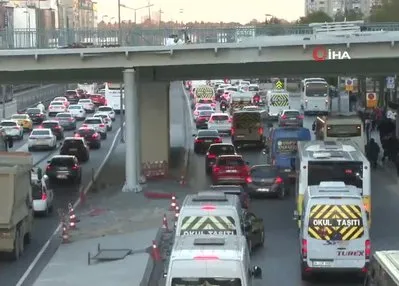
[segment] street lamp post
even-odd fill
[[[120,47],[122,43],[122,39],[121,22],[121,5],[120,0],[118,0],[118,44]]]
[[[136,21],[137,11],[147,8],[153,7],[154,5],[155,4],[151,4],[137,8],[133,8],[125,5],[124,4],[120,4],[120,8],[121,7],[135,11],[134,12],[134,24],[136,24]]]

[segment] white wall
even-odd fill
[[[32,8],[14,8],[14,16],[13,14],[14,22],[14,30],[16,31],[14,35],[14,46],[17,48],[25,48],[32,47],[36,46],[36,10]]]

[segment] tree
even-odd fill
[[[329,15],[322,11],[317,11],[309,14],[305,17],[301,17],[299,20],[299,24],[322,23],[325,22],[332,22],[333,20]]]
[[[383,0],[381,5],[379,6],[374,6],[372,9],[369,19],[372,22],[395,22],[399,21],[399,0]]]
[[[364,16],[360,10],[359,10],[349,9],[351,10],[346,10],[344,13],[340,11],[335,14],[334,19],[334,20],[338,22],[343,21],[351,21],[362,20]]]

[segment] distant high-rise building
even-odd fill
[[[363,15],[367,16],[370,14],[371,8],[381,2],[381,0],[305,0],[305,15],[309,15],[311,13],[317,11],[323,11],[331,17],[334,17],[338,13],[347,10],[356,10],[360,11]]]

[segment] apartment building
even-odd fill
[[[316,11],[323,11],[331,17],[334,17],[338,13],[342,11],[349,10],[359,10],[363,15],[368,16],[373,5],[378,5],[382,0],[305,0],[305,15],[309,14]]]

